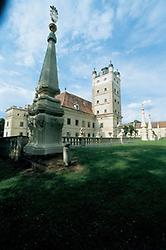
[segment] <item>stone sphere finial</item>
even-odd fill
[[[57,27],[55,23],[50,23],[49,26],[50,31],[54,33],[57,31]]]

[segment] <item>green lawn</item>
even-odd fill
[[[55,172],[35,173],[25,173],[19,169],[11,168],[11,162],[0,160],[0,249],[5,250],[11,249],[15,250],[48,249],[88,249],[147,250],[151,249],[158,250],[166,250],[166,140],[154,142],[140,142],[136,144],[132,143],[121,145],[78,148],[74,150],[73,154],[78,160],[79,164],[75,169]]]

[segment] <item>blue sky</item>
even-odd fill
[[[140,120],[140,111],[141,103],[144,103],[147,116],[150,112],[152,120],[166,120],[166,114],[165,110],[166,104],[166,17],[166,0],[160,0],[70,0],[61,0],[57,1],[43,0],[11,0],[0,22],[0,116],[4,116],[4,110],[12,105],[21,106],[31,103],[34,95],[34,90],[37,85],[47,45],[48,25],[50,21],[49,12],[49,4],[55,4],[59,12],[58,29],[57,36],[58,40],[57,47],[57,54],[59,78],[59,84],[62,92],[66,87],[68,92],[72,92],[91,101],[91,73],[94,67],[99,71],[103,67],[108,65],[111,59],[115,68],[121,72],[122,111],[123,119],[124,123],[136,119]]]

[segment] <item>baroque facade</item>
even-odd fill
[[[62,130],[62,136],[75,137],[81,136],[90,137],[117,137],[118,133],[118,126],[121,122],[122,117],[121,114],[121,102],[120,79],[120,73],[114,69],[113,65],[111,62],[109,66],[102,69],[98,73],[95,69],[92,74],[92,102],[86,100],[82,98],[70,93],[66,91],[59,94],[54,97],[60,101],[64,111],[64,124]],[[5,123],[4,136],[28,135],[27,116],[27,108],[21,108],[12,107],[7,109]]]

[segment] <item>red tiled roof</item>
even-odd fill
[[[56,99],[60,100],[62,106],[65,107],[70,108],[76,110],[77,110],[76,105],[77,105],[79,111],[85,112],[86,113],[93,114],[92,108],[92,104],[91,102],[84,99],[75,95],[69,93],[65,91],[66,92],[63,92],[55,97]]]
[[[156,122],[152,122],[152,128],[166,128],[166,121],[158,121]],[[141,128],[141,123],[136,123],[136,127],[137,129]],[[146,124],[148,128],[148,123],[146,123]]]

